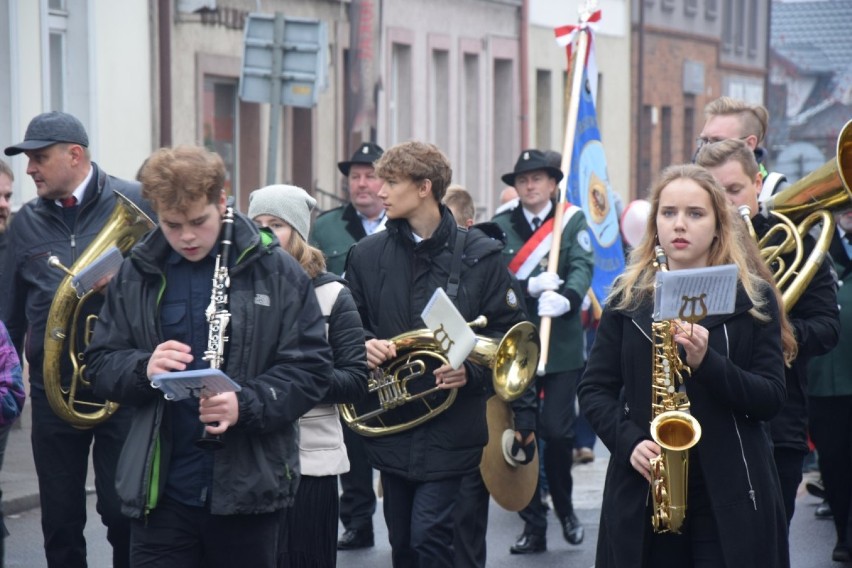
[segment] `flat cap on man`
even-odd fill
[[[56,111],[52,111],[35,116],[30,122],[25,133],[24,141],[16,145],[5,148],[5,154],[10,157],[24,152],[41,149],[59,143],[70,143],[88,147],[89,143],[87,133],[81,122],[75,117],[67,113]]]

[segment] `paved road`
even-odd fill
[[[525,557],[511,556],[508,549],[523,525],[516,514],[507,512],[492,502],[489,514],[488,553],[488,566],[496,568],[532,568],[556,566],[568,566],[574,568],[591,568],[594,564],[594,551],[597,535],[601,486],[606,458],[599,458],[595,463],[575,468],[575,493],[578,515],[586,527],[586,541],[576,548],[563,541],[557,522],[550,522],[548,537],[548,552]],[[818,500],[802,491],[797,502],[797,510],[791,530],[791,550],[794,568],[838,568],[843,565],[830,561],[830,553],[834,543],[833,523],[816,519],[812,514]],[[7,542],[6,567],[42,568],[46,566],[41,549],[40,512],[37,507],[12,515],[6,520],[11,534]],[[375,519],[377,547],[368,550],[340,552],[338,559],[340,568],[378,568],[390,566],[390,552],[380,508]],[[105,538],[105,531],[95,510],[94,497],[90,495],[88,513],[89,522],[86,533],[89,544],[89,560],[91,568],[103,568],[111,566],[110,551]]]

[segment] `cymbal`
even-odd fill
[[[489,440],[483,452],[480,469],[483,480],[490,494],[499,505],[509,511],[517,512],[527,506],[533,497],[537,484],[539,469],[539,461],[538,450],[530,463],[523,465],[511,465],[504,456],[502,448],[503,431],[514,430],[513,412],[510,405],[494,395],[487,402],[487,417]]]

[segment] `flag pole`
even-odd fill
[[[579,104],[588,49],[588,30],[582,27],[577,35],[577,47],[573,51],[573,60],[571,64],[570,81],[571,86],[562,156],[561,168],[564,175],[558,189],[559,197],[554,215],[551,247],[548,259],[547,272],[557,272],[561,244],[563,216],[567,197],[567,185],[572,165],[573,149],[577,123]],[[541,318],[539,327],[541,348],[537,373],[540,377],[545,374],[545,370],[549,356],[550,338],[553,318],[545,316]],[[579,309],[579,305],[574,308]]]

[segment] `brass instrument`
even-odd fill
[[[401,334],[389,340],[395,345],[398,356],[372,372],[368,382],[368,399],[360,403],[339,405],[342,417],[349,427],[359,434],[370,437],[384,436],[408,430],[433,418],[451,406],[457,395],[457,389],[441,389],[434,385],[432,372],[440,366],[449,363],[432,331],[427,328]],[[534,378],[539,357],[540,345],[536,326],[529,322],[521,322],[512,327],[500,340],[477,335],[475,347],[467,359],[471,362],[490,367],[492,371],[494,388],[498,396],[506,402],[519,397]],[[481,316],[468,324],[471,328],[487,325],[487,318]]]
[[[852,180],[852,119],[842,128],[838,137],[836,157],[802,179],[769,198],[762,206],[765,213],[779,219],[781,223],[774,225],[758,242],[763,257],[773,273],[778,287],[781,291],[785,310],[789,312],[801,296],[825,258],[834,233],[834,221],[830,211],[842,209],[852,204],[852,192],[849,185]],[[803,253],[802,238],[820,223],[821,229],[815,247],[803,264]],[[748,209],[744,207],[741,211],[751,234],[755,236]],[[795,253],[788,267],[780,255]]]
[[[653,509],[652,522],[654,531],[658,533],[670,532],[679,533],[686,516],[689,451],[701,438],[701,425],[689,412],[690,404],[686,393],[677,391],[689,370],[680,359],[674,337],[674,322],[670,320],[652,322],[652,333],[653,341],[651,422],[650,429],[652,438],[662,449],[662,453],[651,461]],[[665,255],[661,247],[657,245],[655,266],[660,270],[667,270]]]
[[[53,256],[48,259],[49,264],[67,273],[57,288],[47,319],[44,346],[43,374],[45,391],[51,408],[61,418],[80,430],[90,428],[105,420],[118,409],[118,404],[110,401],[96,402],[78,399],[78,393],[83,389],[91,389],[91,384],[84,376],[85,367],[83,350],[88,344],[98,316],[90,315],[86,318],[82,344],[78,346],[77,327],[83,307],[91,295],[100,292],[88,291],[80,297],[72,283],[73,277],[92,263],[114,245],[125,255],[139,239],[154,226],[153,221],[131,201],[122,194],[115,192],[116,204],[110,216],[98,234],[70,269],[63,266],[57,257]],[[61,364],[64,348],[73,368],[70,384],[67,388],[62,385]]]

